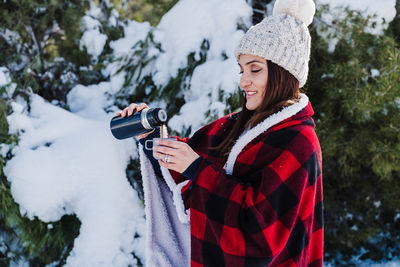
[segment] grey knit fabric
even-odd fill
[[[311,39],[307,25],[300,20],[288,14],[276,14],[265,18],[259,23],[251,27],[242,38],[238,46],[235,50],[235,55],[238,60],[241,54],[248,54],[262,57],[275,63],[287,70],[299,80],[300,87],[303,87],[306,82],[309,68],[308,64],[310,57]]]

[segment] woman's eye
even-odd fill
[[[263,69],[258,69],[254,70],[251,70],[252,73],[256,73],[261,71]],[[244,71],[240,71],[239,74],[243,74]]]

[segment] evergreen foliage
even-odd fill
[[[0,41],[0,53],[5,56],[0,59],[0,65],[5,66],[12,72],[13,81],[18,84],[16,94],[25,94],[19,90],[29,89],[49,100],[57,99],[65,103],[65,95],[76,81],[76,76],[72,74],[77,72],[77,66],[88,65],[89,56],[79,50],[77,40],[80,36],[80,19],[88,5],[88,1],[70,1],[62,0],[54,1],[46,0],[40,1],[20,0],[22,1],[14,0],[10,1],[1,1],[0,6],[0,30],[2,37]]]
[[[81,19],[89,5],[89,1],[45,0],[36,1],[26,0],[9,0],[0,2],[0,52],[2,56],[0,60],[0,65],[9,68],[13,85],[7,85],[0,88],[0,123],[0,139],[2,144],[13,146],[18,145],[18,137],[14,135],[9,135],[6,117],[11,111],[9,103],[19,97],[27,99],[31,93],[37,93],[46,99],[66,108],[66,95],[76,83],[87,84],[97,83],[104,79],[99,70],[101,66],[91,65],[90,56],[86,52],[79,49],[79,40],[82,34]],[[10,185],[3,172],[6,161],[11,159],[12,155],[8,152],[6,157],[0,156],[0,266],[7,266],[27,262],[33,266],[44,266],[53,262],[62,266],[73,247],[74,240],[79,233],[80,223],[76,216],[65,216],[59,221],[51,224],[42,222],[36,218],[32,220],[20,214],[19,206],[14,202],[10,189]],[[105,31],[109,37],[108,42],[121,37],[122,28],[109,26],[103,21]],[[7,94],[6,89],[15,85],[15,90],[10,90],[11,95]],[[110,10],[105,7],[105,12]]]
[[[349,263],[355,254],[362,259],[390,259],[400,252],[399,242],[400,232],[399,210],[400,202],[397,196],[400,191],[400,128],[400,54],[399,45],[389,31],[386,35],[378,36],[367,33],[366,28],[371,18],[364,18],[357,12],[346,10],[347,14],[346,19],[337,22],[333,37],[337,37],[339,41],[333,54],[327,52],[328,43],[313,30],[313,49],[311,57],[311,70],[308,89],[311,100],[316,111],[317,131],[323,152],[325,215],[325,244],[327,260],[334,260],[339,264]]]
[[[152,75],[148,73],[142,74],[142,70],[151,62],[157,58],[155,56],[149,57],[148,55],[149,49],[154,48],[162,52],[161,45],[154,42],[152,30],[144,41],[139,41],[133,48],[133,53],[125,58],[116,60],[122,62],[120,71],[126,71],[125,83],[122,89],[116,94],[117,104],[122,108],[128,103],[142,103],[140,102],[150,103],[164,101],[164,103],[168,103],[166,107],[166,111],[170,118],[179,112],[180,108],[185,104],[184,98],[182,93],[186,90],[190,90],[190,79],[195,68],[205,62],[207,58],[207,52],[209,48],[208,40],[203,40],[199,57],[196,57],[194,51],[187,56],[187,66],[178,70],[177,76],[170,79],[168,83],[164,85],[157,86],[152,79]],[[188,134],[191,129],[186,129],[186,131],[178,134]]]
[[[154,26],[158,24],[162,16],[163,15],[179,1],[177,0],[137,0],[133,1],[119,0],[112,0],[110,1],[114,6],[123,17],[141,22],[148,21]]]
[[[19,207],[15,202],[11,193],[9,184],[3,172],[3,169],[7,160],[11,159],[12,155],[8,153],[5,158],[0,156],[0,236],[0,266],[8,266],[23,262],[29,261],[32,266],[44,266],[48,264],[56,262],[62,264],[65,260],[73,246],[74,239],[79,233],[80,221],[74,216],[65,216],[59,221],[52,224],[42,222],[36,218],[33,220],[21,215]],[[17,144],[17,136],[13,135],[8,135],[8,128],[5,122],[6,113],[5,109],[6,105],[3,102],[0,106],[0,119],[1,129],[0,136],[3,144]]]
[[[316,28],[310,29],[313,38],[309,77],[306,88],[316,113],[317,130],[323,153],[323,168],[325,211],[325,243],[326,259],[338,265],[352,264],[354,257],[377,260],[390,259],[400,253],[400,166],[400,44],[400,0],[397,0],[397,16],[383,36],[371,35],[366,30],[371,18],[364,18],[357,12],[346,10],[346,19],[322,27],[333,31],[324,39]],[[129,56],[121,58],[113,58],[109,43],[122,37],[124,32],[121,24],[126,19],[149,21],[155,26],[164,13],[175,4],[178,0],[149,1],[143,0],[137,1],[113,0],[96,2],[102,9],[101,30],[108,38],[102,54],[95,60],[78,46],[82,35],[81,20],[89,6],[89,0],[7,0],[0,3],[0,65],[8,68],[16,88],[12,95],[4,94],[6,87],[0,88],[0,143],[17,146],[18,136],[8,134],[7,116],[11,111],[8,103],[19,96],[28,98],[30,93],[34,92],[67,109],[66,94],[77,84],[95,84],[108,79],[100,71],[111,62],[120,62],[121,70],[126,73],[124,87],[113,96],[116,104],[121,108],[132,102],[168,103],[166,108],[169,118],[173,117],[185,103],[183,92],[190,89],[190,79],[196,67],[206,62],[209,45],[208,40],[203,41],[198,56],[191,52],[187,57],[187,65],[165,85],[157,85],[146,69],[156,58],[150,48],[162,52],[162,45],[155,42],[152,31],[133,47]],[[50,224],[22,216],[12,197],[9,184],[3,172],[3,167],[12,156],[9,152],[5,157],[0,156],[0,265],[5,266],[27,260],[32,266],[43,266],[48,264],[63,265],[72,248],[74,239],[79,233],[80,221],[74,216],[64,216],[60,221]],[[132,160],[125,171],[132,185],[142,195],[138,160]],[[239,89],[234,94],[227,96],[221,95],[219,100],[227,102],[226,114],[240,108],[241,94]],[[114,7],[121,14],[117,25],[109,25],[108,20]],[[328,52],[329,42],[333,37],[339,40],[333,53]],[[320,22],[321,13],[330,10],[319,10],[314,25]],[[215,119],[211,109],[207,114],[207,122]],[[191,129],[185,130],[177,135],[187,136]]]

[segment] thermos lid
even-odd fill
[[[167,114],[163,109],[159,108],[157,109],[159,109],[157,113],[157,116],[161,123],[162,122],[166,122],[167,118]]]

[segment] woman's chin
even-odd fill
[[[247,109],[252,111],[256,109],[256,106],[254,105],[252,105],[248,103],[246,103],[246,107]]]

